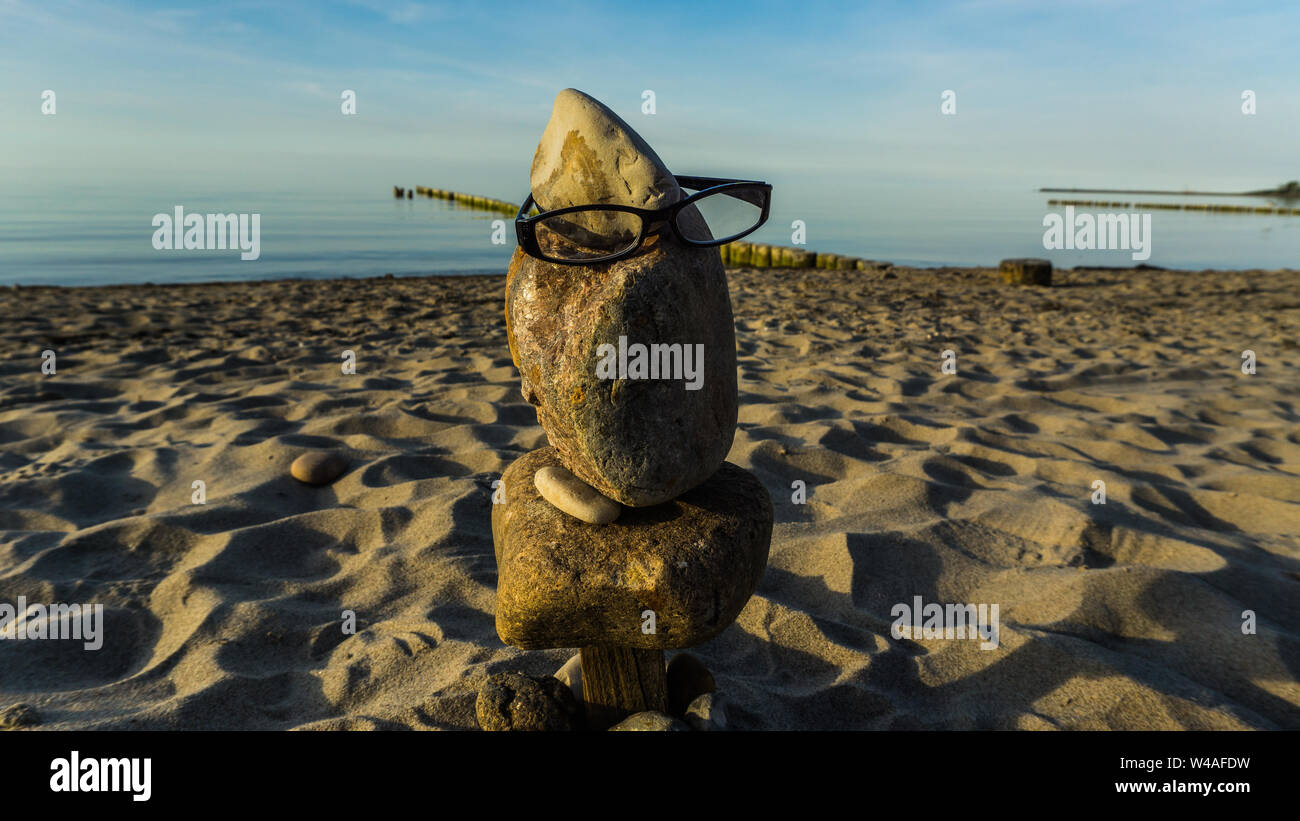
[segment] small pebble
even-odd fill
[[[682,721],[657,711],[647,711],[634,714],[612,727],[608,731],[689,731],[690,727]]]
[[[621,511],[621,505],[606,497],[562,467],[547,466],[538,470],[534,476],[534,483],[541,496],[558,509],[585,522],[596,524],[608,524],[617,519]]]
[[[294,461],[290,468],[291,475],[296,479],[305,483],[318,486],[328,484],[340,476],[349,464],[347,458],[335,452],[317,451],[303,454]]]
[[[685,721],[694,729],[698,731],[717,731],[727,729],[727,720],[725,700],[719,693],[710,692],[701,695],[692,701],[685,714]]]
[[[19,703],[0,710],[0,730],[10,730],[41,725],[42,721],[40,713],[32,705],[25,703]]]
[[[581,660],[581,653],[573,655],[553,676],[569,687],[575,698],[579,703],[583,703],[584,699]]]

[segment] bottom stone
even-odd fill
[[[522,456],[504,472],[505,501],[492,507],[492,529],[498,568],[496,627],[503,642],[525,649],[600,646],[658,649],[691,647],[714,637],[733,622],[759,583],[766,565],[773,521],[773,508],[766,490],[751,473],[727,462],[705,482],[676,499],[653,507],[627,509],[616,522],[599,526],[581,522],[555,508],[539,495],[532,478],[541,467],[562,464],[549,446]]]

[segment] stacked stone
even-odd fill
[[[492,530],[498,567],[496,629],[504,642],[525,649],[576,648],[578,689],[583,726],[603,730],[634,716],[631,728],[681,728],[700,693],[673,696],[663,651],[707,642],[733,622],[756,588],[766,565],[774,513],[767,492],[752,474],[726,461],[737,419],[736,347],[726,276],[717,249],[682,246],[665,233],[649,240],[635,257],[599,265],[556,265],[515,251],[506,280],[506,314],[509,345],[526,400],[534,405],[551,445],[521,456],[503,473],[504,501],[493,506]],[[671,172],[637,133],[604,105],[575,89],[561,91],[530,168],[532,192],[542,210],[600,202],[658,209],[683,197]],[[662,351],[701,351],[693,380],[678,372],[642,379],[629,368],[612,373],[598,367],[611,350],[630,351],[635,344]],[[480,695],[480,722],[485,728],[510,726],[499,681],[494,677]],[[710,683],[707,702],[696,713],[720,715]]]

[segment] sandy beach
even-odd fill
[[[730,270],[738,341],[740,418],[729,460],[755,473],[772,496],[777,517],[766,576],[734,626],[693,651],[713,671],[737,729],[1300,729],[1300,271],[1057,270],[1052,289],[1004,287],[992,269],[893,269],[885,272]],[[496,570],[490,528],[491,484],[518,455],[547,444],[506,348],[502,275],[75,288],[0,288],[0,601],[103,603],[104,648],[90,653],[73,641],[0,641],[0,706],[33,705],[44,729],[474,729],[477,687],[493,672],[554,673],[574,651],[520,651],[502,644],[493,628]],[[926,602],[998,604],[1001,626],[996,650],[968,640],[894,638],[890,608],[919,596]],[[345,450],[351,465],[333,485],[310,488],[288,475],[297,455],[321,447]],[[45,349],[56,352],[57,373],[40,373]],[[957,374],[941,373],[943,350],[955,352]],[[1255,351],[1256,373],[1242,373],[1242,351]],[[356,374],[342,373],[343,351],[355,352]],[[356,613],[357,634],[343,634],[345,611]],[[1105,482],[1106,504],[1092,503],[1095,481]],[[792,502],[796,481],[806,483],[806,504]]]

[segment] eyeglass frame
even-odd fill
[[[532,206],[537,205],[531,191],[516,216],[515,225],[518,244],[529,255],[547,262],[564,265],[588,265],[609,263],[633,256],[640,250],[647,236],[662,234],[663,227],[649,227],[661,223],[667,223],[676,239],[686,245],[696,247],[714,247],[738,240],[760,228],[769,219],[772,185],[763,181],[674,175],[679,187],[694,189],[698,192],[660,209],[647,209],[616,204],[596,204],[569,206],[539,213],[530,217],[525,215]],[[578,260],[564,260],[551,257],[543,253],[537,241],[536,226],[540,220],[564,214],[584,211],[615,211],[633,214],[640,217],[640,231],[635,244],[624,250],[601,257]],[[676,221],[677,215],[684,208],[703,198],[726,190],[759,186],[764,192],[760,218],[750,229],[722,239],[694,240],[684,237]]]

